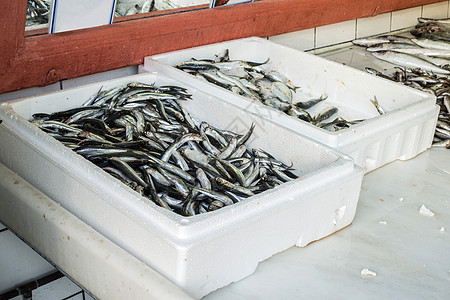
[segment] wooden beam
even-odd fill
[[[315,0],[264,0],[256,2],[211,9],[196,9],[177,13],[152,16],[150,12],[142,17],[105,26],[55,34],[48,34],[25,37],[20,53],[16,54],[11,61],[2,61],[2,68],[0,93],[35,86],[42,86],[62,80],[142,63],[144,56],[233,39],[254,36],[264,37],[359,18],[368,17],[387,12],[439,2],[438,0]]]

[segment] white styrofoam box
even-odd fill
[[[44,193],[111,240],[196,297],[200,297],[214,290],[252,274],[259,262],[294,245],[302,246],[326,236],[350,224],[355,213],[363,172],[350,158],[328,147],[252,113],[247,112],[232,104],[181,83],[177,80],[154,73],[146,73],[88,85],[43,96],[13,101],[0,106],[0,141],[0,161]],[[52,112],[78,106],[101,88],[106,89],[132,81],[170,85],[186,86],[192,95],[193,100],[183,102],[184,107],[193,115],[215,126],[245,133],[253,122],[256,126],[248,146],[264,149],[283,161],[292,162],[300,177],[292,181],[217,211],[191,217],[184,217],[164,209],[147,200],[102,170],[43,132],[27,121],[34,112]]]
[[[131,75],[134,75],[138,73],[138,66],[132,65],[134,66],[130,66],[112,70],[93,74],[80,77],[61,81],[62,89],[66,89],[75,87],[91,83],[113,79]],[[18,97],[14,98],[17,99]]]
[[[14,91],[1,94],[0,95],[0,102],[1,102],[22,98],[33,96],[40,95],[57,91],[61,90],[60,89],[60,83],[56,83],[43,87],[35,87]]]
[[[163,72],[185,83],[212,94],[234,104],[334,148],[352,157],[357,165],[362,166],[366,173],[397,159],[407,160],[430,147],[439,110],[433,95],[415,90],[332,61],[280,45],[267,40],[253,37],[166,53],[145,58],[144,65],[139,71],[154,71]],[[296,100],[305,100],[327,95],[328,99],[313,107],[310,111],[313,115],[328,105],[338,107],[338,115],[348,120],[366,120],[347,129],[333,132],[315,126],[260,103],[241,96],[172,67],[180,62],[193,58],[211,58],[225,49],[229,49],[230,60],[238,59],[262,62],[269,58],[266,68],[276,70],[287,77],[294,86],[301,87],[295,94]],[[375,107],[370,101],[376,96],[381,107],[389,112],[380,116]]]

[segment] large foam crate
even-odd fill
[[[187,88],[193,99],[182,103],[191,114],[215,126],[245,133],[253,122],[256,126],[247,146],[264,149],[283,161],[292,163],[300,176],[294,180],[240,202],[213,212],[190,217],[183,217],[156,205],[43,132],[27,120],[35,112],[52,112],[77,107],[102,87],[106,89],[134,81],[159,85],[175,85],[186,86],[174,79],[152,73],[147,73],[94,84],[37,97],[16,100],[0,105],[0,161],[57,202],[105,236],[181,287],[195,297],[200,297],[216,289],[243,278],[254,272],[259,262],[294,245],[302,246],[331,234],[350,224],[355,214],[364,170],[354,164],[349,157],[315,141],[263,118],[194,88]]]
[[[434,95],[416,90],[325,59],[317,56],[280,45],[264,39],[254,37],[198,47],[146,57],[144,65],[140,67],[139,72],[154,71],[163,72],[185,83],[212,94],[238,106],[314,139],[345,153],[353,158],[357,165],[361,166],[366,173],[397,159],[404,160],[412,158],[431,146],[439,109],[436,104]],[[328,106],[338,107],[338,115],[348,120],[366,119],[365,121],[349,128],[335,132],[322,129],[253,100],[235,94],[225,89],[204,81],[173,67],[178,63],[194,58],[198,59],[213,58],[215,54],[221,53],[225,49],[229,49],[230,59],[263,62],[269,59],[266,67],[270,70],[275,70],[286,76],[294,86],[300,87],[296,93],[297,99],[306,100],[325,95],[329,98],[311,109],[313,114]],[[379,103],[388,113],[381,116],[370,101],[375,95]]]

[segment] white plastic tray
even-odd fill
[[[189,87],[193,100],[182,102],[189,112],[215,126],[245,133],[252,123],[257,125],[248,146],[264,149],[283,161],[292,162],[300,177],[293,181],[214,212],[191,217],[183,217],[157,206],[40,130],[26,120],[35,112],[52,112],[78,106],[99,90],[101,85],[105,89],[133,81],[163,85],[184,85],[176,80],[155,74],[146,73],[98,83],[42,96],[17,100],[0,105],[0,141],[0,161],[48,196],[111,240],[181,287],[194,297],[200,297],[218,288],[250,275],[261,261],[294,245],[302,246],[326,236],[350,224],[355,214],[363,173],[362,169],[354,165],[351,159],[334,150],[256,115],[245,111],[231,104]]]
[[[366,173],[397,159],[405,160],[413,157],[430,147],[439,109],[435,103],[435,97],[430,94],[418,91],[340,64],[259,38],[252,37],[161,54],[145,58],[144,65],[140,67],[139,72],[152,71],[163,72],[182,82],[214,95],[249,111],[257,114],[343,152],[353,158],[356,164],[364,168]],[[312,109],[316,112],[329,105],[339,108],[338,115],[348,120],[366,119],[367,120],[344,130],[333,132],[322,129],[272,108],[238,95],[208,82],[203,81],[172,66],[192,58],[200,59],[211,58],[225,49],[229,49],[231,61],[237,59],[262,62],[269,58],[267,68],[276,70],[291,80],[293,85],[301,87],[296,94],[302,100],[317,98],[325,94],[329,98]],[[374,99],[374,94],[380,104],[388,113],[380,116],[370,99]]]

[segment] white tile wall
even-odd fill
[[[137,70],[138,66],[129,66],[131,67],[120,68],[118,69],[82,77],[68,80],[64,80],[59,83],[57,83],[44,87],[37,87],[26,89],[21,90],[8,93],[0,94],[0,102],[8,101],[21,98],[35,96],[49,93],[86,84],[111,79],[137,74]]]
[[[424,6],[423,7],[422,13],[422,17],[440,19],[449,17],[448,16],[448,10],[449,4],[448,0],[443,2],[439,2],[437,3]]]
[[[314,44],[315,38],[315,28],[308,29],[289,33],[269,37],[269,40],[295,49],[302,50],[309,50],[314,48],[315,42]]]
[[[359,38],[371,36],[384,33],[390,32],[391,26],[391,13],[385,13],[373,17],[369,17],[356,20],[356,38]]]
[[[413,26],[417,24],[417,18],[421,17],[422,11],[422,7],[413,7],[415,8],[411,8],[398,11],[392,12],[392,15],[391,30],[398,30]]]
[[[356,20],[352,20],[329,25],[321,26],[316,28],[316,36],[315,47],[318,48],[335,44],[355,39],[356,27]]]

